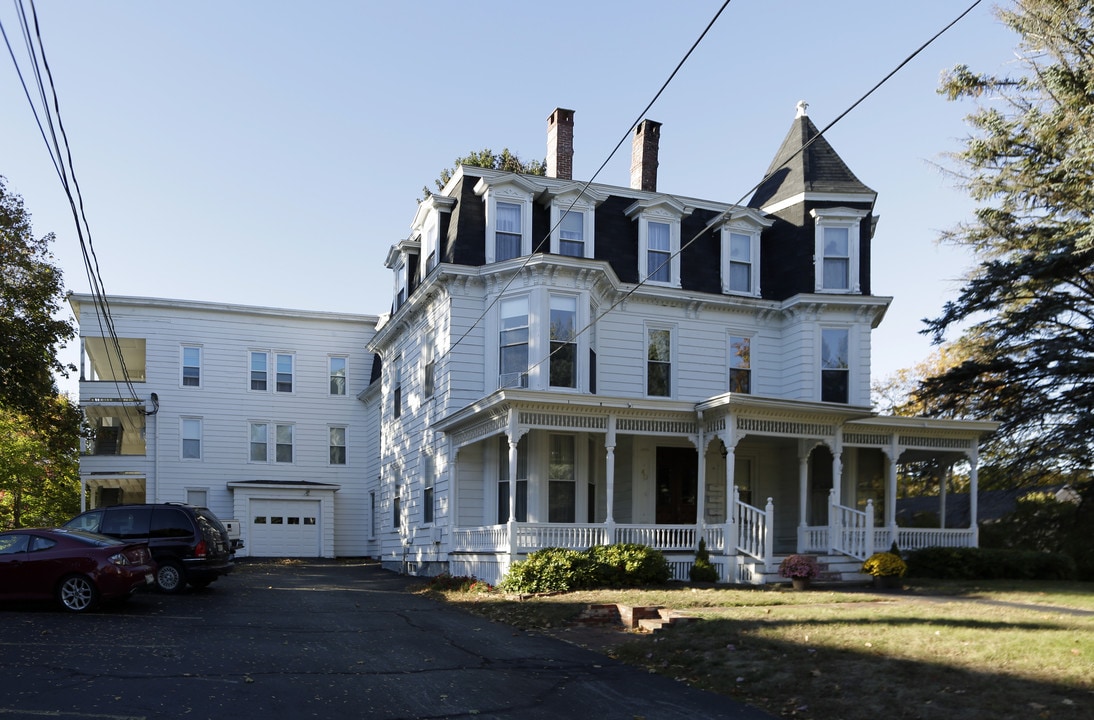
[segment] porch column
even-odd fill
[[[946,520],[948,485],[947,479],[952,466],[948,465],[944,467],[940,465],[938,467],[938,476],[940,487],[939,503],[940,529],[946,528]]]
[[[970,529],[973,535],[973,547],[979,547],[978,504],[978,449],[974,447],[969,459],[970,467],[969,505],[970,517]]]
[[[814,445],[803,439],[799,439],[798,444],[799,474],[799,527],[804,528],[808,527],[807,514],[809,465],[809,458]],[[798,547],[799,552],[804,551],[804,547]],[[801,538],[799,532],[799,543]]]
[[[724,533],[724,552],[726,556],[736,555],[738,538],[737,523],[737,507],[739,500],[739,495],[735,483],[735,447],[723,438],[723,444],[726,449],[725,461],[726,465],[726,521]]]
[[[701,410],[698,414],[698,435],[695,442],[698,456],[697,469],[697,496],[696,517],[697,545],[700,538],[704,538],[705,518],[705,497],[706,493],[705,472],[705,444],[705,433],[703,429],[703,415]]]
[[[516,553],[518,548],[517,543],[516,512],[518,447],[520,436],[517,429],[517,412],[510,407],[508,415],[508,420],[506,433],[509,447],[508,452],[508,491],[509,511],[507,528],[510,556]]]
[[[615,449],[616,445],[616,418],[614,414],[609,414],[607,421],[607,432],[605,437],[606,487],[606,514],[605,523],[607,531],[607,538],[608,544],[615,544],[614,494]]]
[[[896,542],[896,506],[898,475],[898,465],[899,451],[897,445],[898,436],[894,433],[891,438],[889,448],[886,452],[888,459],[885,514],[884,521],[886,526],[890,528],[892,540]]]

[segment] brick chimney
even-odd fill
[[[574,110],[556,108],[548,119],[546,170],[547,177],[568,180],[572,180]]]
[[[630,188],[656,192],[659,142],[661,123],[646,119],[641,121],[635,130],[632,147],[631,173]]]

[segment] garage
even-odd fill
[[[267,557],[335,557],[333,547],[335,494],[341,486],[334,484],[310,482],[236,481],[227,484],[233,495],[234,516],[240,520],[241,538],[244,544],[236,556]]]
[[[249,512],[251,555],[263,557],[317,557],[321,556],[319,521],[321,508],[319,500],[269,500],[251,499]]]

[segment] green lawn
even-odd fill
[[[761,707],[776,716],[840,720],[952,719],[1094,718],[1094,583],[992,582],[969,584],[926,582],[892,593],[690,588],[681,586],[653,590],[577,592],[521,600],[495,593],[441,592],[440,596],[471,611],[527,629],[566,627],[591,603],[658,605],[697,615],[702,620],[653,634],[625,633],[608,653],[617,659]]]

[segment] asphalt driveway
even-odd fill
[[[125,604],[78,617],[40,606],[0,606],[0,717],[117,720],[148,718],[453,718],[622,718],[737,718],[753,720],[770,717],[757,710],[611,660],[605,656],[549,637],[522,632],[405,591],[412,580],[382,570],[373,563],[331,562],[241,562],[236,572],[205,589],[171,597],[143,592]]]

